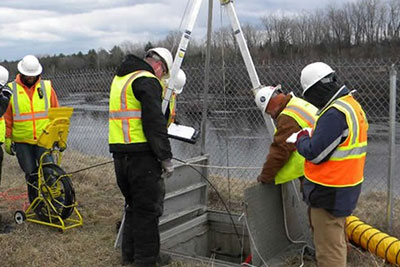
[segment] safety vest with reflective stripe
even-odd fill
[[[292,97],[283,110],[279,116],[283,114],[288,116],[294,119],[302,129],[305,128],[313,128],[316,118],[317,108],[311,104],[300,98]],[[304,166],[305,158],[299,154],[296,149],[296,151],[292,152],[288,160],[282,168],[280,169],[275,177],[275,184],[280,184],[285,183],[292,180],[304,175]]]
[[[169,110],[170,110],[168,119],[167,124],[168,127],[171,123],[175,122],[176,112],[176,94],[174,93],[173,92],[169,101]]]
[[[314,164],[312,161],[306,160],[305,167],[305,175],[308,180],[317,184],[332,187],[343,187],[354,186],[361,183],[364,178],[364,170],[367,148],[367,136],[368,124],[365,113],[358,102],[350,95],[346,95],[336,100],[322,112],[319,118],[330,108],[336,108],[345,115],[348,128],[344,134],[348,134],[346,138],[334,151],[328,160],[319,164]],[[321,157],[316,159],[320,161]],[[317,126],[318,119],[315,126]]]
[[[158,80],[156,76],[147,71],[137,71],[121,77],[119,76],[115,76],[111,85],[109,108],[109,144],[120,144],[141,143],[148,142],[143,131],[141,116],[141,103],[135,97],[133,93],[132,84],[136,78],[143,77],[155,78]]]
[[[40,83],[37,83],[34,89],[28,89],[34,91],[31,99],[22,86],[14,81],[8,84],[13,89],[13,93],[10,99],[13,117],[12,134],[11,138],[15,142],[27,143],[32,144],[37,144],[37,140],[46,126],[49,122],[48,115],[48,110],[50,106],[51,91],[52,89],[50,80],[41,80]]]
[[[4,143],[5,141],[6,127],[4,117],[2,117],[4,116],[0,117],[0,143]]]
[[[167,126],[168,126],[175,121],[176,113],[176,95],[173,91],[172,93],[169,102],[169,115],[167,119]],[[162,79],[161,83],[163,88],[163,99],[165,95],[167,90],[167,84]]]

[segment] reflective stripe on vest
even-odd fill
[[[170,97],[169,102],[169,108],[168,106],[169,112],[168,117],[169,118],[165,117],[167,121],[167,127],[172,123],[175,121],[176,113],[176,93],[173,91]],[[163,89],[163,98],[164,98],[168,88],[167,83],[165,80],[161,80],[161,84]]]
[[[170,109],[167,125],[168,126],[175,121],[176,113],[176,94],[174,93],[172,93],[169,103],[169,111]]]
[[[4,116],[0,117],[0,143],[4,143],[5,141],[6,128],[5,121],[4,117],[2,117]]]
[[[50,105],[51,89],[51,82],[46,80],[41,80],[39,84],[36,84],[31,100],[23,87],[14,81],[9,84],[13,91],[10,101],[12,106],[13,117],[12,134],[12,140],[16,142],[23,142],[32,144],[36,144],[38,138],[48,123],[48,110]]]
[[[148,142],[144,134],[141,119],[141,104],[135,97],[132,90],[132,84],[136,78],[143,77],[155,78],[158,80],[156,76],[147,71],[137,71],[121,77],[117,76],[114,77],[111,87],[109,109],[109,144],[120,144],[139,143]]]
[[[319,164],[315,164],[325,158],[329,152],[321,154],[318,158],[313,161],[306,161],[305,166],[305,176],[310,181],[321,185],[333,187],[343,187],[354,186],[361,183],[364,179],[363,175],[367,149],[367,137],[368,123],[364,112],[359,104],[351,95],[347,95],[336,100],[320,114],[321,117],[329,108],[335,108],[342,112],[345,116],[349,131],[345,131],[332,145],[337,147],[328,160]],[[347,138],[340,144],[341,137]],[[317,120],[316,125],[319,124]]]
[[[300,98],[292,97],[288,103],[283,111],[278,115],[284,114],[294,119],[298,124],[302,128],[313,127],[316,119],[316,114],[318,110],[316,107]],[[302,176],[304,175],[304,166],[305,158],[296,151],[292,152],[288,160],[282,168],[280,169],[275,177],[275,184],[282,184]]]

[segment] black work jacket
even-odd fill
[[[167,122],[161,108],[162,94],[162,88],[158,80],[154,78],[145,77],[141,77],[134,80],[132,84],[133,93],[137,100],[141,102],[141,108],[142,124],[145,137],[146,135],[147,143],[117,144],[110,144],[110,153],[127,153],[145,151],[152,151],[159,160],[163,160],[172,158],[171,148],[167,133]],[[141,70],[149,71],[154,74],[154,72],[151,66],[143,60],[133,55],[127,55],[116,71],[116,76],[124,76],[130,73]]]

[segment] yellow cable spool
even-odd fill
[[[395,237],[389,235],[380,231],[372,226],[368,225],[362,221],[358,217],[352,216],[348,216],[346,219],[346,233],[349,239],[358,245],[372,253],[384,259],[388,262],[394,264],[400,264],[400,240]]]

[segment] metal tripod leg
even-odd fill
[[[124,226],[125,218],[125,209],[123,215],[121,222],[117,235],[116,240],[114,245],[114,249],[115,247],[116,249],[121,247],[122,239],[122,234]]]

